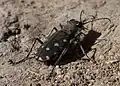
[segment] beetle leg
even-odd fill
[[[79,38],[74,37],[78,40],[78,44],[83,54],[89,59],[90,59],[87,54],[86,54],[84,49],[80,43],[80,42]],[[77,36],[78,36],[78,35],[77,34]]]
[[[81,44],[78,43],[80,48],[81,49],[83,54],[89,59],[90,59],[87,54],[86,54],[84,49]]]
[[[37,40],[40,44],[44,44],[43,43],[40,39],[36,38],[35,37],[35,42]]]
[[[75,39],[77,39],[79,43],[78,44],[80,48],[81,49],[83,54],[89,59],[88,55],[86,54],[84,49],[80,43],[80,39],[78,38],[77,37],[82,34],[86,35],[84,33],[80,32],[75,36]]]
[[[53,68],[50,74],[50,77],[52,75],[53,71],[55,68],[55,67],[59,62],[66,53],[68,49],[68,48],[69,47],[65,48],[64,49],[59,57],[55,63]]]
[[[54,27],[50,32],[48,36],[47,36],[43,34],[41,34],[42,36],[46,38],[50,36],[52,33],[54,29],[56,32],[58,31],[56,27]]]
[[[29,58],[28,58],[30,54],[31,53],[34,46],[36,42],[37,41],[41,43],[42,45],[43,43],[40,39],[36,38],[29,52],[26,57],[19,61],[15,62],[13,62],[10,58],[8,62],[13,65],[18,64],[22,62],[24,62],[28,59],[31,59]]]
[[[48,36],[46,37],[48,37],[52,34],[55,29],[56,33],[58,30],[55,26],[50,32]]]
[[[63,29],[63,25],[60,23],[59,25],[61,29]]]
[[[46,37],[46,35],[42,34],[41,34],[45,39]]]

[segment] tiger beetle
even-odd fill
[[[54,64],[53,69],[52,69],[50,74],[52,74],[53,71],[55,67],[60,61],[65,54],[66,54],[70,47],[71,46],[74,44],[78,44],[83,54],[88,58],[89,58],[85,52],[82,46],[80,37],[79,36],[83,35],[81,34],[86,35],[81,31],[86,29],[85,28],[83,25],[84,25],[91,22],[98,20],[104,19],[108,19],[110,22],[110,19],[108,18],[100,18],[92,20],[87,21],[85,20],[82,21],[81,17],[84,12],[83,9],[80,14],[80,21],[74,20],[76,19],[71,19],[69,22],[68,20],[66,25],[61,25],[60,23],[61,30],[59,30],[55,27],[52,29],[50,33],[47,37],[48,40],[47,40],[44,42],[37,38],[35,40],[29,52],[26,57],[21,60],[17,62],[13,62],[12,60],[9,60],[10,63],[14,65],[17,64],[18,64],[27,60],[29,56],[32,51],[32,49],[34,46],[37,40],[41,45],[38,49],[36,55],[37,60],[41,61],[42,62],[54,62]],[[56,32],[53,33],[54,29]]]

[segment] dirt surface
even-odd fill
[[[120,49],[120,24],[119,26],[120,18],[120,0],[48,0],[0,0],[0,86],[120,86]],[[17,65],[13,66],[8,63],[9,59],[12,59],[13,61],[17,61],[25,57],[30,49],[32,45],[34,38],[42,38],[41,34],[47,35],[50,30],[54,27],[60,28],[59,25],[60,23],[64,24],[68,20],[73,19],[79,20],[79,15],[82,9],[84,12],[81,19],[90,18],[89,14],[95,16],[97,12],[97,18],[106,17],[111,18],[111,23],[107,20],[103,20],[97,21],[93,23],[93,30],[97,32],[101,33],[101,35],[96,41],[102,40],[101,41],[91,46],[92,49],[96,48],[96,52],[94,57],[90,61],[78,59],[65,64],[60,66],[56,66],[55,70],[56,74],[54,77],[49,80],[48,76],[53,66],[47,66],[43,64],[45,63],[40,62],[35,59],[30,59],[24,62]],[[36,50],[41,44],[37,43],[30,57],[33,57]],[[93,53],[91,50],[87,53],[90,58]],[[88,25],[85,26],[91,31],[91,27]]]

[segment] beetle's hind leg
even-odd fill
[[[8,61],[10,64],[15,65],[15,64],[18,64],[22,62],[25,62],[26,60],[31,59],[31,58],[28,58],[31,52],[32,52],[32,50],[35,44],[36,44],[36,41],[38,41],[40,44],[43,44],[43,42],[39,39],[38,38],[35,38],[35,40],[29,52],[25,58],[22,59],[22,60],[15,62],[13,60],[9,59],[9,61]],[[32,58],[33,58],[33,57]]]

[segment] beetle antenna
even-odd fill
[[[112,21],[108,18],[97,18],[99,19],[95,19],[91,21],[88,21],[82,24],[86,24],[92,22],[99,20],[106,19],[110,21],[110,22]]]
[[[80,14],[80,22],[82,22],[82,15],[84,12],[84,10],[82,10]]]

